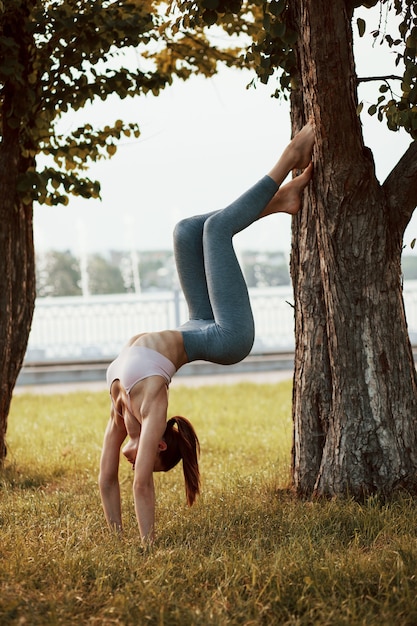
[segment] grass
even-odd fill
[[[109,401],[107,392],[45,396],[27,395],[14,397],[8,433],[9,457],[0,479],[0,624],[31,625],[79,624],[98,625],[276,625],[417,625],[417,503],[405,493],[384,504],[374,497],[361,505],[352,501],[300,502],[288,490],[291,437],[291,387],[289,383],[275,385],[242,385],[194,389],[172,388],[170,398],[170,412],[192,418],[202,444],[203,493],[194,508],[186,509],[180,468],[157,478],[158,508],[157,512],[158,540],[153,550],[143,551],[139,541],[131,494],[132,473],[126,462],[121,465],[125,533],[120,539],[106,530],[97,488],[97,470],[103,432],[108,417]]]

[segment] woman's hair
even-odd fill
[[[189,506],[193,504],[200,491],[200,476],[198,462],[198,456],[200,452],[200,447],[198,438],[192,425],[186,418],[179,416],[175,416],[168,420],[165,432],[163,438],[167,445],[166,450],[160,451],[160,460],[162,465],[163,471],[168,471],[174,467],[182,458],[183,464],[183,470],[185,482],[186,499]]]

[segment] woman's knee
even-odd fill
[[[175,225],[173,234],[174,236],[174,240],[181,240],[185,237],[187,237],[191,227],[190,226],[190,218],[186,218],[181,220]]]
[[[173,235],[175,243],[182,243],[190,239],[194,239],[199,236],[201,236],[202,230],[202,225],[193,217],[185,218],[181,220],[175,225]]]
[[[217,238],[218,234],[224,233],[225,229],[224,226],[225,226],[219,211],[212,215],[205,221],[204,226],[204,238]]]
[[[230,365],[238,363],[248,356],[253,346],[254,340],[254,330],[249,323],[247,328],[237,328],[232,332],[223,335],[222,341],[218,343],[217,352],[217,362],[226,365]]]

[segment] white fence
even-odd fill
[[[187,320],[185,301],[179,291],[137,295],[129,294],[102,296],[52,298],[41,298],[37,299],[25,363],[49,361],[70,360],[89,360],[113,358],[130,337],[141,332],[175,328]],[[256,327],[256,336],[253,353],[271,353],[279,351],[291,351],[294,345],[292,295],[291,286],[263,289],[253,289],[250,294]]]
[[[87,361],[112,359],[131,336],[141,332],[175,328],[186,320],[186,305],[179,291],[137,295],[129,294],[106,296],[51,298],[39,298],[36,303],[35,312],[25,362]],[[292,351],[294,347],[294,317],[292,287],[285,286],[249,290],[255,320],[256,336],[252,354],[268,354]],[[404,298],[411,340],[417,344],[417,281],[409,281],[404,284]]]

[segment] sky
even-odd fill
[[[148,96],[122,100],[115,99],[99,102],[77,113],[69,113],[61,120],[61,128],[69,132],[79,126],[81,121],[93,121],[95,126],[103,126],[118,119],[140,123],[141,134],[138,139],[121,141],[114,158],[91,165],[88,176],[101,182],[101,201],[71,198],[67,207],[34,206],[34,234],[36,251],[70,250],[79,256],[96,252],[105,253],[110,250],[137,250],[172,249],[172,228],[180,218],[224,207],[269,171],[290,138],[290,119],[288,102],[271,97],[276,83],[246,89],[254,75],[225,68],[211,80],[196,76],[164,90],[158,97]],[[374,152],[377,177],[382,182],[412,141],[405,132],[394,133],[365,112],[371,102],[372,86],[366,83],[359,87],[359,99],[365,101],[361,117],[366,145]],[[282,214],[260,221],[235,237],[236,248],[269,251],[290,249],[291,217]],[[368,38],[358,39],[355,54],[358,76],[364,76],[396,73],[392,54],[378,45],[370,49]],[[417,217],[413,217],[406,232],[404,243],[408,245],[417,235]],[[374,14],[368,11],[363,14],[368,23]]]

